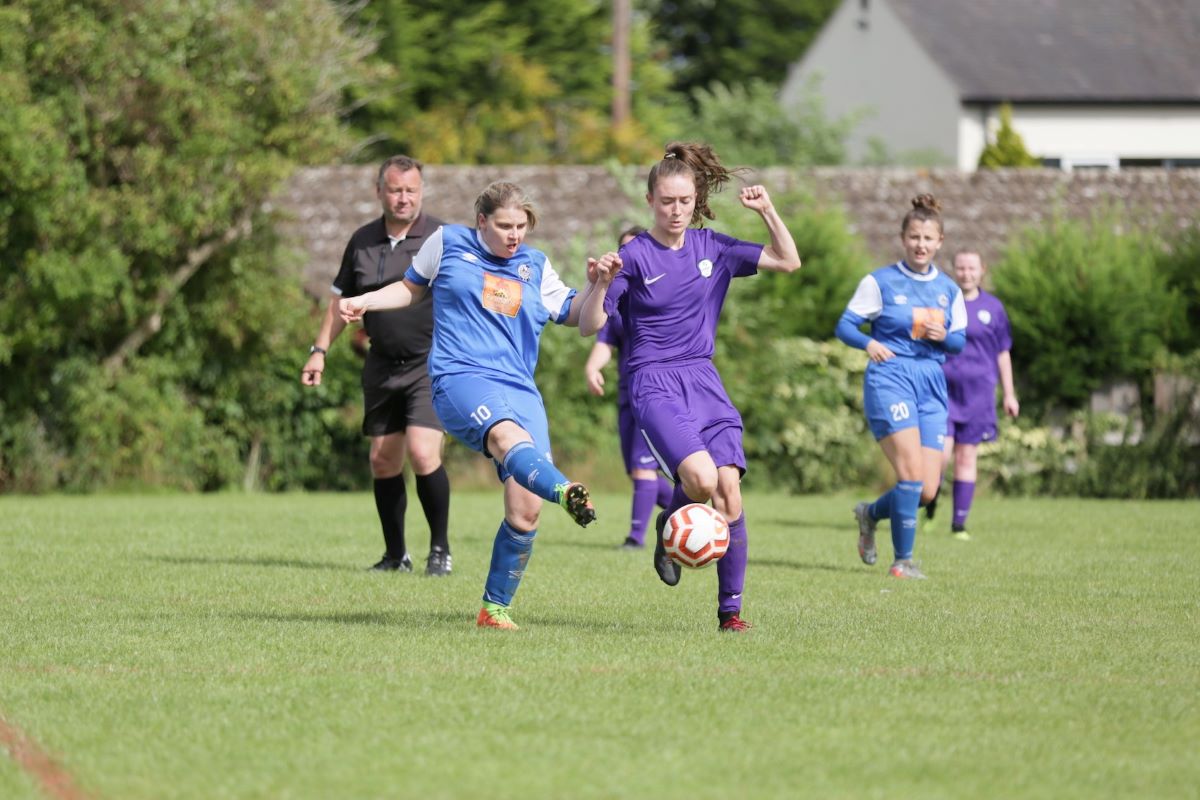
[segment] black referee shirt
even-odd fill
[[[344,253],[340,269],[333,283],[334,289],[345,297],[353,297],[401,280],[416,254],[429,236],[442,224],[441,220],[421,213],[403,239],[392,248],[382,216],[358,229],[351,237]],[[407,308],[367,312],[363,321],[374,352],[387,358],[405,360],[426,358],[430,349],[433,327],[432,292],[427,291],[419,304]]]

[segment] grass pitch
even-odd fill
[[[88,795],[97,798],[614,798],[1197,797],[1200,784],[1200,568],[1200,504],[981,499],[972,513],[973,542],[956,542],[942,529],[918,537],[917,554],[931,580],[907,583],[885,577],[892,549],[881,529],[879,565],[870,569],[857,561],[851,497],[747,497],[751,549],[744,616],[756,625],[747,636],[716,633],[716,571],[686,572],[679,588],[660,585],[646,553],[619,552],[629,511],[626,494],[600,495],[598,524],[582,531],[549,506],[512,615],[523,630],[509,633],[474,628],[491,543],[501,512],[499,491],[454,494],[451,521],[455,573],[447,579],[367,572],[382,547],[368,495],[0,498],[0,717],[38,742]],[[0,745],[0,797],[40,798],[43,789]],[[409,509],[410,547],[420,565],[428,536],[414,496]]]

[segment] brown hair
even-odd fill
[[[514,183],[501,181],[496,181],[487,186],[475,201],[474,208],[477,216],[482,215],[488,218],[500,208],[510,207],[519,208],[526,212],[528,220],[528,229],[532,230],[536,224],[536,214],[532,199],[521,187]]]
[[[398,169],[402,172],[406,172],[414,169],[423,176],[423,163],[406,155],[397,155],[389,158],[383,162],[378,171],[377,180],[377,186],[381,191],[384,187],[384,177],[387,170],[394,167]]]
[[[912,207],[903,219],[900,231],[902,237],[911,221],[935,221],[940,232],[944,234],[943,225],[940,213],[941,205],[932,194],[925,193],[919,195],[912,199]]]
[[[646,231],[645,227],[638,225],[634,225],[618,233],[617,240],[619,246],[626,237],[635,237]]]
[[[666,146],[664,158],[652,167],[648,177],[647,190],[652,196],[658,180],[675,175],[688,175],[693,179],[696,189],[696,201],[691,221],[694,225],[703,218],[714,220],[715,215],[708,205],[708,196],[721,190],[726,182],[743,169],[730,170],[724,167],[713,149],[708,144],[685,142],[671,142]]]

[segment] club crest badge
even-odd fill
[[[518,266],[517,271],[519,278],[526,283],[531,277],[531,270],[528,264],[522,264]]]
[[[708,278],[711,276],[713,268],[713,262],[708,259],[704,259],[699,262],[697,266],[700,273],[704,278]]]
[[[985,325],[989,325],[991,321],[992,317],[991,312],[985,309],[981,309],[977,314],[977,317],[980,322]]]
[[[944,308],[948,306],[949,302],[949,297],[945,294],[940,294],[937,299],[938,305]]]

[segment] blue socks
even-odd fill
[[[509,606],[518,587],[531,554],[536,530],[525,533],[516,530],[505,519],[499,527],[494,542],[490,566],[483,596],[483,601]]]
[[[882,495],[868,507],[868,513],[872,519],[878,521],[890,517],[892,512],[892,505],[895,487]]]
[[[906,560],[912,557],[916,534],[916,520],[919,507],[922,487],[922,481],[899,481],[890,493],[892,498],[890,514],[893,546],[896,560]]]
[[[570,482],[551,461],[539,454],[533,442],[521,442],[511,448],[505,456],[502,465],[505,471],[512,476],[518,484],[544,499],[557,504],[559,500],[559,489]]]

